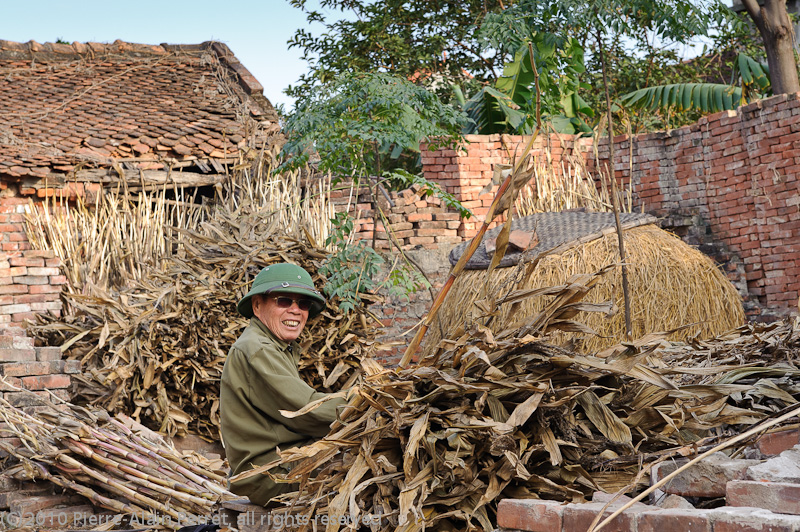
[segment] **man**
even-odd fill
[[[315,288],[308,272],[299,266],[285,262],[262,269],[254,280],[251,289],[237,305],[237,311],[251,322],[228,352],[221,380],[221,429],[224,446],[233,476],[277,459],[278,451],[306,444],[327,434],[331,423],[336,419],[337,408],[346,402],[343,398],[330,399],[308,414],[289,419],[280,414],[279,410],[296,411],[327,394],[317,392],[302,380],[298,371],[299,347],[295,340],[300,336],[308,319],[317,315],[324,309],[325,299]],[[276,483],[267,475],[255,475],[230,485],[231,492],[248,497],[254,504],[265,505],[272,497],[289,490],[289,485]]]

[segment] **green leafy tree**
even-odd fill
[[[642,118],[652,120],[649,129],[662,129],[666,127],[678,127],[695,121],[703,114],[736,108],[741,105],[773,94],[768,66],[762,62],[766,56],[760,39],[753,31],[747,18],[724,8],[711,36],[714,40],[699,56],[690,61],[680,61],[677,57],[659,54],[667,59],[657,68],[651,68],[640,62],[637,68],[620,69],[624,72],[638,73],[638,82],[619,83],[617,87],[629,89],[618,100],[635,122],[642,122]]]
[[[317,90],[312,96],[301,101],[285,122],[287,140],[283,152],[290,165],[304,164],[314,153],[319,155],[319,170],[333,173],[336,182],[343,178],[351,178],[357,182],[365,178],[372,191],[373,224],[377,228],[382,221],[377,198],[379,183],[424,184],[426,193],[436,193],[447,202],[457,204],[463,217],[470,215],[454,199],[434,184],[403,170],[400,161],[404,154],[418,155],[422,141],[427,141],[432,149],[448,146],[454,148],[462,139],[460,132],[468,119],[463,113],[443,103],[432,93],[402,78],[386,73],[362,73],[340,76]],[[377,287],[374,278],[384,260],[375,250],[375,240],[371,248],[362,241],[350,242],[349,235],[352,231],[352,221],[347,213],[341,213],[332,221],[334,230],[327,243],[333,250],[322,270],[327,276],[326,292],[340,298],[342,310],[351,310],[361,299],[360,293],[374,291]],[[424,278],[412,269],[412,262],[406,258],[400,266],[391,268],[386,280],[391,291],[413,292],[426,286]]]
[[[652,41],[657,40],[664,43],[683,43],[696,36],[708,35],[714,21],[719,17],[720,6],[717,0],[688,1],[684,0],[669,0],[658,2],[651,0],[558,0],[550,2],[540,2],[536,0],[521,0],[512,6],[500,12],[487,16],[482,31],[490,45],[513,47],[529,35],[544,32],[556,35],[569,35],[585,50],[592,50],[590,61],[586,64],[593,66],[595,72],[602,72],[602,57],[611,58],[605,51],[613,49],[624,39],[636,54],[652,50]],[[592,80],[595,95],[599,94],[598,88],[602,87],[602,76],[588,77],[582,81]],[[613,65],[607,65],[606,71],[616,70]],[[599,104],[603,101],[595,96],[594,103]],[[601,105],[593,105],[596,111],[600,111]]]
[[[463,113],[441,102],[435,94],[400,77],[386,73],[361,73],[339,76],[330,83],[318,88],[313,95],[300,102],[284,124],[288,140],[283,150],[293,164],[306,162],[312,153],[318,153],[320,158],[319,168],[323,171],[330,171],[337,177],[353,177],[378,176],[397,165],[396,161],[405,153],[419,154],[422,141],[429,141],[431,149],[447,146],[456,146],[462,139],[460,132],[468,120]]]
[[[456,88],[456,98],[472,121],[466,132],[483,134],[502,133],[531,134],[543,121],[548,123],[558,132],[574,134],[592,132],[590,127],[582,118],[591,117],[595,114],[579,94],[580,89],[589,89],[588,85],[580,82],[580,76],[584,71],[584,53],[577,40],[548,33],[531,33],[525,40],[518,40],[512,61],[505,65],[502,76],[492,85],[486,85],[466,101],[460,89]],[[503,42],[504,47],[509,48],[505,35],[488,34],[489,41]]]
[[[289,42],[290,48],[299,48],[309,68],[295,86],[289,87],[287,94],[301,100],[313,94],[317,87],[332,80],[337,75],[354,72],[391,72],[429,88],[448,100],[451,85],[470,79],[487,80],[495,78],[506,58],[484,53],[476,39],[476,28],[480,27],[486,14],[500,10],[501,0],[465,0],[458,2],[445,0],[319,0],[320,10],[311,9],[306,0],[290,0],[292,5],[305,11],[309,23],[321,24],[324,29],[318,35],[304,28],[298,29]],[[325,11],[335,13],[326,16]]]

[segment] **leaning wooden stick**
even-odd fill
[[[663,485],[682,472],[695,464],[704,458],[729,446],[752,436],[768,428],[800,414],[800,408],[796,408],[777,418],[762,423],[746,432],[720,444],[713,448],[701,454],[665,477],[637,496],[618,509],[595,527],[589,529],[587,532],[595,532],[599,530],[624,511]]]
[[[523,163],[527,160],[527,156],[538,134],[538,128],[534,132],[521,156],[517,159],[512,172],[508,175],[500,186],[481,226],[478,232],[472,239],[469,245],[455,266],[451,269],[448,279],[437,296],[421,325],[405,352],[399,364],[401,368],[406,367],[417,350],[429,327],[435,318],[441,305],[456,279],[479,246],[486,231],[496,215],[502,212],[499,208],[504,195],[519,172],[524,171]]]

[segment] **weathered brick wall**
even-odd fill
[[[494,198],[497,186],[484,190],[491,181],[494,174],[495,164],[511,164],[524,150],[529,137],[506,135],[466,135],[467,146],[461,150],[422,151],[423,172],[426,179],[436,182],[447,192],[451,193],[475,215],[471,218],[462,221],[457,234],[466,241],[477,233]],[[573,152],[582,153],[588,151],[592,140],[562,135],[538,138],[532,147],[530,153],[533,159],[551,163],[557,174],[560,174],[562,161],[565,155]]]
[[[800,95],[781,95],[732,111],[706,116],[693,125],[666,132],[631,137],[615,137],[615,167],[620,184],[631,184],[636,206],[660,217],[662,226],[673,231],[717,260],[743,295],[749,318],[766,320],[796,313],[800,286],[800,184]],[[509,161],[509,154],[519,150],[526,138],[509,136],[469,136],[469,145],[464,152],[442,150],[425,154],[423,158],[425,177],[437,181],[480,213],[492,199],[493,191],[479,197],[478,191],[489,182],[494,164]],[[607,142],[600,142],[597,162],[589,140],[562,135],[555,138],[537,140],[533,152],[541,156],[549,144],[551,163],[557,168],[568,153],[583,156],[590,170],[607,167]],[[459,229],[459,236],[470,237],[477,228],[465,221]]]
[[[60,348],[35,346],[33,338],[27,336],[24,328],[27,320],[33,320],[37,313],[50,312],[60,316],[62,305],[60,298],[61,285],[67,282],[60,269],[60,261],[52,251],[33,250],[28,242],[24,227],[26,206],[29,200],[0,191],[0,380],[0,395],[11,404],[29,411],[36,410],[36,401],[30,394],[49,396],[51,392],[63,400],[70,400],[68,389],[72,383],[70,375],[80,372],[80,361],[62,361]],[[0,440],[16,445],[20,443],[6,429],[0,422]]]
[[[51,393],[62,400],[70,400],[68,389],[71,384],[71,375],[80,372],[80,362],[76,360],[62,360],[60,348],[35,346],[33,338],[27,336],[24,329],[17,327],[0,326],[0,395],[11,404],[30,413],[36,410],[37,401],[33,395],[50,397]],[[21,444],[7,429],[6,424],[0,423],[0,441],[16,446]],[[0,450],[0,459],[6,455]]]
[[[11,192],[0,188],[0,252],[6,253],[16,252],[20,252],[31,248],[24,230],[24,224],[26,208],[29,200],[24,198],[11,195]]]
[[[51,250],[33,250],[28,242],[24,227],[25,209],[29,200],[15,197],[0,197],[0,276],[0,326],[24,326],[25,320],[33,320],[36,313],[50,312],[59,315],[61,311],[60,290],[66,279],[60,269],[60,261]]]

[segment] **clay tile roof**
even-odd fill
[[[110,168],[117,162],[151,168],[166,168],[180,162],[212,159],[218,163],[233,162],[241,144],[253,139],[252,131],[258,131],[256,143],[279,137],[278,115],[263,94],[263,88],[223,43],[211,42],[194,45],[147,45],[116,41],[110,44],[94,43],[20,43],[0,40],[0,179],[40,178],[60,172],[66,174],[79,168]]]

